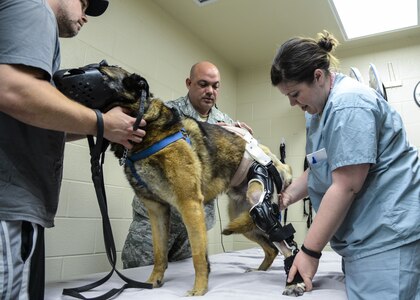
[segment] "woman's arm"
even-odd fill
[[[321,252],[322,250],[332,237],[342,223],[356,195],[362,187],[367,176],[370,166],[369,164],[354,165],[341,167],[332,172],[332,183],[325,194],[312,224],[304,241],[304,244],[307,249],[317,252]],[[308,292],[312,289],[312,279],[316,272],[318,267],[319,260],[312,257],[301,251],[296,256],[288,277],[288,281],[292,280],[298,270],[304,280]]]
[[[321,202],[320,207],[305,239],[304,243],[307,248],[317,252],[320,252],[330,240],[344,219],[357,193],[359,192],[363,185],[368,173],[370,165],[368,164],[361,164],[359,165],[355,165],[340,167],[332,172],[332,184],[328,189]]]
[[[279,194],[279,206],[281,210],[285,209],[286,208],[290,205],[304,198],[308,195],[307,185],[308,173],[308,169],[304,172],[303,172],[301,176],[294,180],[292,182],[283,192]]]

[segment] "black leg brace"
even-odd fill
[[[294,235],[295,231],[292,224],[290,223],[284,226],[281,225],[279,208],[277,204],[271,201],[274,186],[273,183],[273,179],[267,167],[264,166],[257,162],[254,162],[247,175],[248,181],[253,180],[258,180],[264,187],[264,192],[259,200],[259,202],[252,207],[249,213],[257,227],[268,235],[271,242],[278,247],[276,243],[284,241],[293,254],[284,260],[286,275],[288,275],[295,257],[299,250],[295,241],[294,240]],[[298,272],[292,282],[286,284],[288,285],[304,281]]]

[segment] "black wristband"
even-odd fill
[[[303,252],[309,256],[314,257],[312,258],[320,259],[320,258],[322,255],[322,253],[313,251],[308,249],[302,244],[301,248],[302,252]]]
[[[93,109],[96,114],[97,118],[97,138],[101,138],[103,137],[104,129],[104,125],[102,113],[101,111],[97,109]]]

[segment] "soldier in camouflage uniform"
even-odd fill
[[[174,100],[166,102],[167,106],[176,108],[180,114],[186,116],[194,118],[199,121],[207,122],[212,124],[219,123],[223,123],[234,124],[233,120],[226,114],[217,109],[215,105],[220,84],[220,76],[217,67],[210,63],[203,61],[192,66],[190,73],[190,77],[186,79],[186,84],[188,91],[187,96]],[[151,227],[147,211],[143,203],[135,196],[132,203],[133,209],[133,220],[130,226],[122,252],[123,268],[129,268],[153,264],[153,251]],[[176,261],[191,257],[191,251],[188,239],[187,231],[183,223],[180,215],[175,208],[171,208],[170,219],[170,228],[168,252],[168,261]],[[215,217],[214,200],[204,206],[206,217],[206,225],[208,231],[215,225]],[[246,124],[237,122],[236,125],[252,130]]]

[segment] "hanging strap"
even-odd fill
[[[313,220],[311,219],[313,218],[312,213],[312,204],[309,197],[304,197],[306,198],[303,198],[304,203],[303,208],[303,213],[307,218],[306,224],[307,222],[307,227],[308,229],[311,225]],[[306,211],[306,204],[308,201],[308,211]]]
[[[285,164],[286,152],[286,146],[284,142],[281,142],[279,149],[280,155],[280,161],[284,164]],[[283,220],[283,224],[285,225],[287,224],[287,220],[288,208],[285,208],[284,213]]]
[[[307,197],[303,198],[304,203],[303,208],[303,213],[307,218],[307,227],[308,229],[311,225],[313,220],[312,204],[308,195]],[[304,170],[305,172],[308,167],[308,162],[305,156],[304,163]],[[306,211],[306,202],[308,202],[308,211]]]
[[[135,281],[121,274],[116,268],[116,260],[117,262],[116,250],[109,218],[107,204],[102,167],[104,162],[105,152],[109,144],[107,140],[103,138],[104,128],[102,113],[98,110],[94,110],[97,116],[97,123],[98,131],[96,140],[96,144],[92,135],[87,136],[90,149],[92,178],[94,185],[98,202],[102,216],[103,234],[106,251],[108,259],[112,267],[110,273],[103,278],[93,283],[84,286],[73,288],[63,289],[63,295],[74,297],[79,299],[100,300],[104,300],[109,299],[118,295],[126,288],[134,288],[149,289],[153,288],[152,284]],[[126,282],[121,288],[114,288],[104,294],[91,298],[84,297],[81,293],[89,291],[105,283],[112,275],[115,271],[120,278]]]

